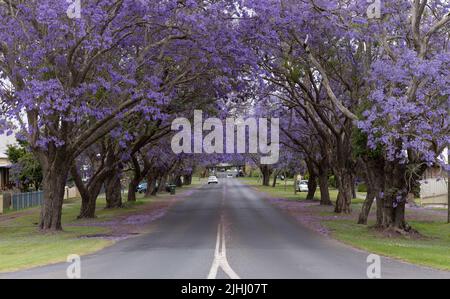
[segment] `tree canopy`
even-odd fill
[[[129,169],[134,172],[129,188],[133,189],[145,177],[156,189],[171,174],[189,176],[198,164],[220,160],[254,161],[254,156],[215,155],[200,159],[194,155],[175,155],[170,150],[171,122],[178,117],[192,118],[195,109],[222,120],[231,115],[280,118],[282,158],[277,165],[261,165],[268,176],[276,169],[289,167],[298,171],[305,169],[322,183],[323,204],[332,204],[326,194],[328,175],[335,175],[339,194],[335,209],[337,213],[351,213],[352,188],[357,177],[362,175],[370,183],[368,202],[376,198],[383,213],[379,213],[378,226],[408,230],[403,211],[406,200],[427,167],[443,164],[440,155],[450,142],[448,108],[450,104],[450,56],[449,51],[450,4],[444,0],[383,0],[379,18],[369,13],[369,4],[363,1],[321,0],[187,0],[177,1],[149,0],[115,0],[83,1],[79,18],[66,14],[70,4],[59,0],[1,0],[0,9],[0,131],[16,130],[20,140],[26,141],[32,153],[19,161],[11,148],[11,157],[28,172],[36,170],[33,163],[35,156],[41,170],[45,198],[39,227],[43,230],[60,230],[64,187],[71,176],[82,193],[83,205],[80,217],[94,217],[95,201],[102,186],[106,189],[108,207],[121,207],[120,180]]]

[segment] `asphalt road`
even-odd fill
[[[172,207],[165,217],[155,222],[152,233],[121,241],[115,245],[93,255],[81,257],[81,278],[240,278],[249,279],[278,278],[366,278],[368,253],[353,249],[319,235],[302,226],[286,213],[274,207],[249,187],[244,185],[236,179],[224,179],[217,185],[206,185],[191,194],[187,199]],[[442,272],[416,266],[386,258],[381,258],[381,278],[450,278],[450,272]],[[0,278],[66,278],[67,262],[8,274],[0,275]]]

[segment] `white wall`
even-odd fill
[[[447,195],[448,189],[447,185],[449,180],[442,178],[438,179],[434,177],[433,179],[429,179],[421,181],[421,191],[420,195],[422,204],[447,204],[448,200]]]

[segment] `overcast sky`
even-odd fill
[[[15,139],[13,135],[9,136],[4,135],[0,135],[0,158],[4,158],[6,157],[5,153],[7,145],[15,143]]]

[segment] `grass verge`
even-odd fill
[[[38,231],[37,227],[39,220],[40,208],[35,208],[19,211],[9,211],[0,217],[0,272],[9,272],[65,261],[70,254],[84,255],[91,254],[113,244],[113,240],[98,238],[88,238],[91,236],[110,233],[110,229],[106,227],[90,226],[91,220],[77,220],[81,202],[78,198],[64,202],[62,218],[63,232],[52,234],[43,234]],[[132,214],[140,210],[142,205],[151,204],[155,199],[162,200],[170,198],[170,194],[162,193],[158,197],[144,198],[141,194],[135,203],[125,203],[125,207],[120,209],[104,209],[106,203],[104,198],[98,198],[97,209],[95,222],[106,222],[127,214]],[[180,192],[196,187],[201,182],[194,178],[192,186],[183,187]]]
[[[299,208],[288,212],[295,213],[300,213],[297,218],[303,215],[314,216],[312,221],[316,221],[329,232],[330,236],[348,245],[374,253],[395,258],[412,263],[444,270],[450,271],[450,224],[445,223],[446,212],[427,209],[421,209],[407,210],[407,221],[419,232],[422,237],[394,236],[389,236],[372,228],[375,221],[376,206],[369,217],[369,226],[357,225],[357,219],[363,200],[359,199],[353,201],[352,207],[353,211],[351,215],[338,215],[333,212],[333,207],[328,207],[301,205],[306,197],[306,193],[300,193],[294,194],[293,182],[287,182],[287,189],[282,182],[274,188],[262,186],[256,178],[243,178],[242,181],[250,185],[274,198],[279,198],[299,202]],[[337,190],[330,190],[330,196],[334,202],[337,196]],[[321,193],[316,193],[317,200]]]

